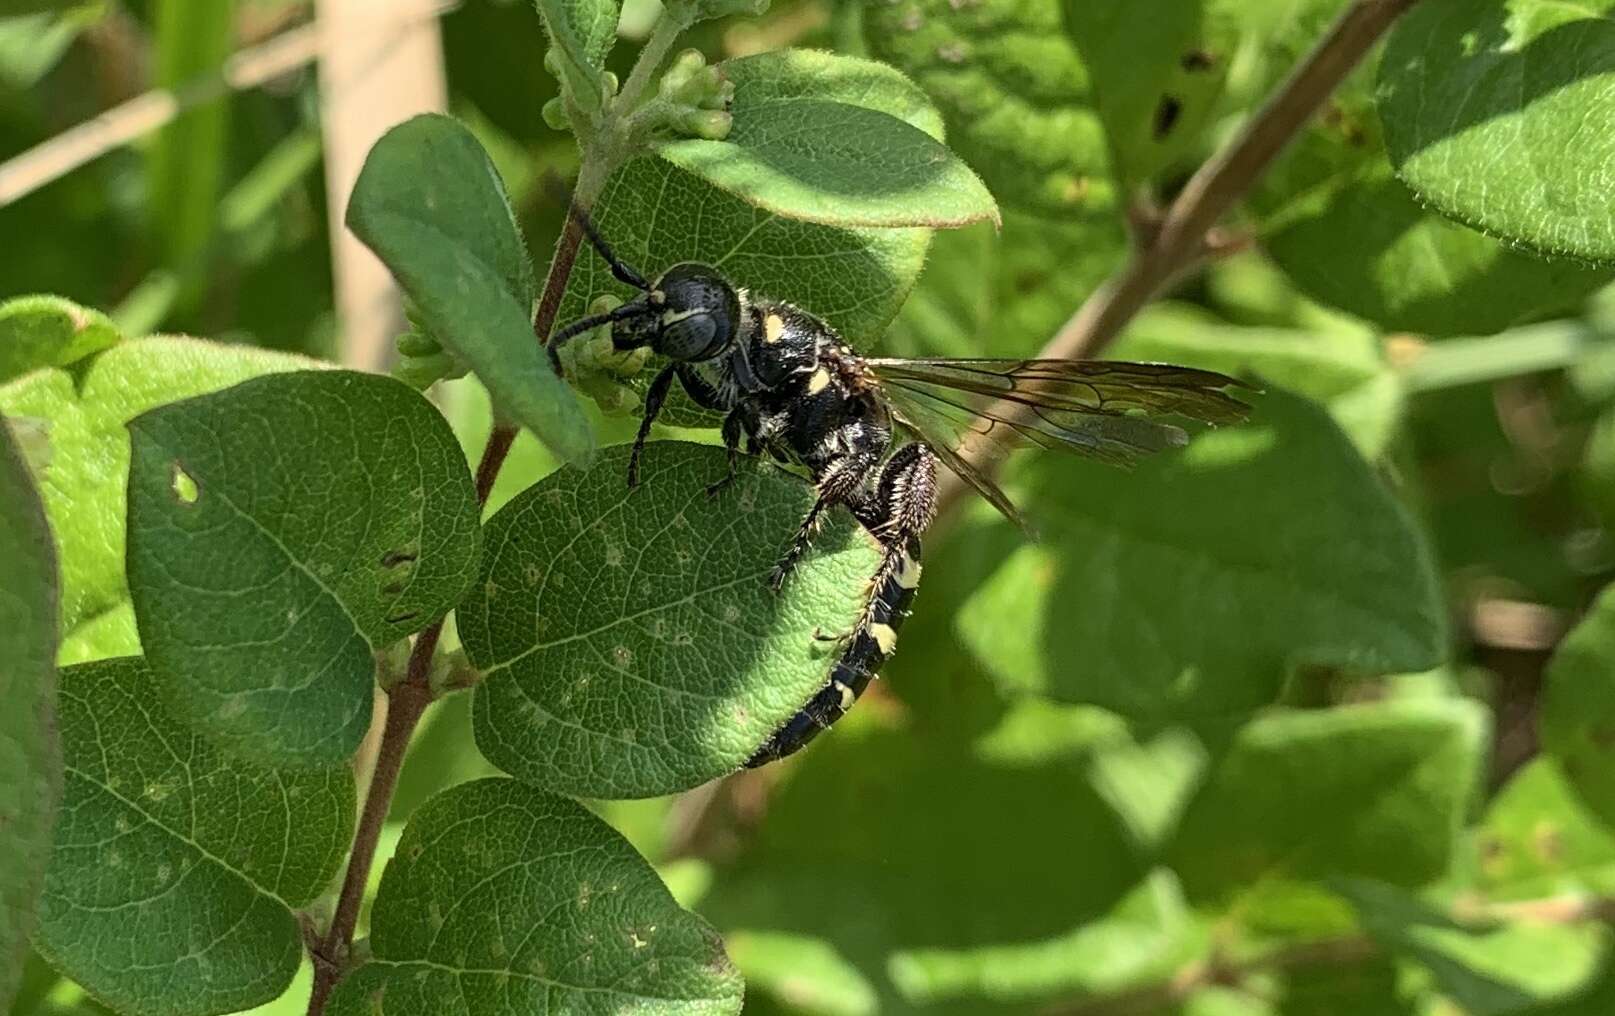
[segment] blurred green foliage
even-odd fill
[[[437,702],[413,741],[369,886],[378,926],[340,1011],[363,1011],[371,988],[392,983],[400,1010],[518,1012],[508,987],[556,983],[669,1012],[737,1011],[764,1016],[1067,1014],[1179,1016],[1600,1016],[1615,1007],[1615,655],[1609,586],[1615,572],[1615,296],[1607,206],[1609,3],[1423,0],[1257,183],[1225,226],[1234,243],[1135,319],[1107,355],[1197,365],[1253,378],[1264,387],[1251,425],[1222,430],[1130,473],[1046,457],[1015,460],[1003,479],[1046,536],[1032,545],[980,504],[945,521],[927,544],[926,578],[897,654],[856,712],[797,759],[668,797],[584,801],[615,833],[568,802],[493,774],[475,741],[511,680]],[[1317,39],[1345,0],[776,0],[772,5],[684,0],[671,9],[698,21],[678,39],[738,84],[733,131],[720,140],[673,130],[604,179],[595,219],[627,259],[649,272],[696,257],[830,319],[861,349],[929,356],[1031,356],[1129,255],[1130,244]],[[522,728],[549,706],[610,749],[578,748],[558,783],[552,743],[490,749],[519,778],[580,794],[692,785],[714,767],[665,761],[729,730],[720,708],[788,710],[773,665],[747,666],[750,629],[782,635],[764,601],[697,618],[676,594],[646,613],[609,577],[627,554],[731,553],[718,505],[690,510],[709,526],[685,539],[662,509],[699,491],[718,453],[672,446],[652,488],[625,498],[614,467],[542,481],[588,445],[624,441],[637,423],[560,396],[521,319],[541,283],[565,212],[543,180],[579,170],[578,138],[540,110],[596,114],[630,75],[662,8],[653,0],[556,0],[510,0],[463,0],[441,16],[453,124],[418,120],[376,170],[354,225],[385,255],[415,303],[421,350],[447,349],[476,375],[431,389],[468,459],[385,510],[399,528],[459,502],[495,415],[528,423],[483,512],[495,537],[474,591],[474,660],[495,630],[518,647],[549,644],[510,591],[554,571],[578,636],[500,708]],[[163,630],[124,570],[129,423],[148,409],[344,356],[334,303],[317,74],[305,67],[258,89],[235,91],[0,208],[0,392],[9,461],[29,466],[57,542],[63,666],[177,644],[204,656],[239,608],[295,623],[274,583],[211,592],[246,602]],[[293,979],[292,906],[326,922],[333,894],[316,900],[351,800],[292,803],[291,789],[347,785],[337,768],[237,771],[130,682],[149,678],[137,664],[98,663],[65,673],[68,785],[35,953],[0,914],[0,998],[15,1015],[304,1011],[309,965]],[[306,0],[0,2],[0,185],[15,156],[149,88],[184,85],[313,15]],[[243,490],[201,472],[200,496],[365,516],[350,485],[388,466],[351,452],[305,458],[297,483],[251,457]],[[389,423],[319,408],[304,374],[283,374],[286,421],[224,393],[262,444],[384,432]],[[49,813],[56,790],[9,777],[50,768],[49,751],[0,727],[0,819]],[[586,250],[563,297],[563,322],[622,290]],[[865,153],[892,136],[893,165],[825,160],[768,132],[792,126]],[[266,533],[318,593],[345,549]],[[818,559],[801,594],[827,618],[845,612],[846,577]],[[892,198],[927,157],[946,164],[952,204]],[[89,912],[126,906],[153,929],[138,957]],[[154,461],[143,485],[184,531],[186,488]],[[762,548],[790,514],[783,495],[740,512]],[[165,732],[108,770],[99,740]],[[171,897],[154,889],[193,869],[218,890]],[[378,378],[401,419],[430,411],[420,397]],[[248,805],[257,824],[233,842],[218,825]],[[872,189],[839,209],[823,197],[850,179]],[[225,675],[214,691],[255,694],[253,674]],[[422,571],[423,591],[458,598],[460,585]],[[710,419],[677,404],[663,422],[701,428]],[[119,975],[134,962],[160,967],[167,984]],[[204,731],[240,718],[177,710]],[[191,942],[235,913],[244,930]],[[586,655],[611,624],[640,626]],[[478,875],[523,869],[491,893]],[[224,582],[244,564],[215,549]],[[608,516],[611,537],[574,545]],[[711,430],[660,430],[711,444]]]

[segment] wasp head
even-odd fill
[[[656,353],[678,361],[698,361],[710,359],[724,352],[740,331],[740,301],[735,289],[714,267],[692,262],[675,265],[658,278],[649,291],[633,301],[644,305],[643,312],[621,318],[613,324],[613,343],[621,351],[649,344]]]

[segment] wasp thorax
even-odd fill
[[[675,360],[688,361],[706,360],[724,353],[739,332],[740,304],[735,288],[712,267],[697,263],[682,263],[671,268],[660,277],[646,296],[648,313],[639,320],[625,320],[617,324],[612,337],[621,345],[623,340],[636,345],[649,343],[656,352]]]

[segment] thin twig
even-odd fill
[[[1201,261],[1208,251],[1208,238],[1220,219],[1242,197],[1398,17],[1418,0],[1358,0],[1345,10],[1289,78],[1233,140],[1195,173],[1150,236],[1141,237],[1129,265],[1095,291],[1038,355],[1047,358],[1087,359],[1100,353],[1154,296]],[[951,472],[943,478],[939,495],[940,512],[951,510],[967,490]],[[990,411],[1018,420],[1024,417],[1024,406],[1000,401]],[[966,448],[967,455],[983,470],[991,470],[991,461]]]

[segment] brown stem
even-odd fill
[[[312,950],[315,975],[308,1010],[309,1016],[322,1014],[331,992],[344,972],[375,852],[414,730],[431,699],[428,677],[433,656],[442,631],[442,621],[423,630],[416,638],[404,679],[389,692],[385,725],[376,765],[355,834],[349,860],[332,923],[324,939]]]
[[[346,971],[353,937],[378,842],[413,734],[433,695],[429,679],[435,652],[444,626],[441,621],[423,630],[415,639],[404,678],[389,691],[385,723],[376,765],[361,813],[332,922],[324,938],[311,941],[309,950],[316,971],[307,1016],[322,1016],[331,993]],[[540,339],[549,334],[578,252],[582,231],[570,214],[553,259],[533,325]],[[479,504],[485,504],[517,432],[515,428],[496,421],[476,470],[475,483]]]
[[[1208,235],[1227,211],[1242,197],[1397,18],[1418,0],[1354,0],[1291,75],[1232,141],[1197,171],[1150,235],[1137,238],[1137,247],[1128,265],[1094,292],[1041,351],[1040,357],[1078,359],[1096,356],[1158,292],[1202,260],[1208,251]],[[941,483],[939,511],[948,512],[966,492],[961,481],[950,472]],[[1020,420],[1025,407],[1001,401],[991,411]],[[983,470],[990,471],[993,463],[966,448],[966,454]]]

